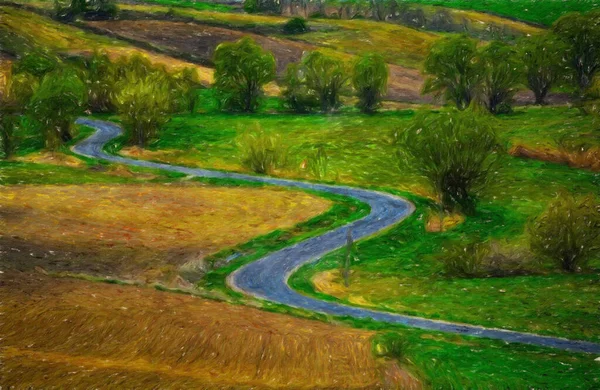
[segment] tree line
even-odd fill
[[[79,57],[62,59],[43,52],[27,53],[13,64],[0,104],[0,129],[2,141],[2,151],[5,158],[12,157],[16,144],[15,130],[21,127],[30,127],[42,134],[46,149],[55,150],[73,138],[73,121],[83,113],[114,113],[119,115],[127,131],[130,143],[145,147],[173,113],[194,111],[199,83],[196,70],[191,67],[172,74],[164,67],[153,64],[140,54],[111,61],[107,54],[98,52],[89,57]]]
[[[593,98],[590,89],[600,67],[600,11],[593,11],[586,14],[573,13],[565,16],[556,21],[550,30],[540,35],[521,38],[515,45],[494,41],[482,47],[478,47],[478,42],[465,36],[450,37],[437,41],[432,47],[425,61],[424,72],[428,77],[423,92],[435,94],[454,104],[459,110],[464,110],[474,101],[479,101],[491,112],[495,114],[510,111],[514,96],[522,84],[533,92],[536,104],[545,104],[548,93],[560,83],[569,83],[577,90],[579,99]]]

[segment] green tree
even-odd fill
[[[18,111],[16,106],[7,102],[0,102],[0,145],[4,160],[5,159],[9,159],[12,155],[15,148],[14,137],[14,133],[19,121]]]
[[[578,199],[567,193],[563,193],[557,199],[550,203],[545,211],[529,225],[530,246],[533,252],[544,258],[554,262],[565,271],[574,272],[585,266],[589,260],[600,254],[600,206],[593,197]]]
[[[347,69],[342,61],[324,54],[318,51],[312,51],[301,60],[301,70],[305,76],[305,84],[309,91],[313,91],[318,98],[322,112],[328,112],[340,107],[340,99],[341,95],[348,84],[349,78]]]
[[[36,77],[40,79],[47,74],[58,68],[58,59],[52,55],[45,53],[42,51],[34,51],[26,54],[13,64],[12,73],[16,75],[26,73]]]
[[[28,109],[28,116],[33,120],[38,123],[44,135],[47,148],[54,149],[72,139],[71,126],[75,118],[84,111],[87,98],[86,87],[73,70],[67,69],[59,69],[45,75],[39,87],[32,96]]]
[[[310,90],[306,84],[306,76],[300,64],[294,63],[290,63],[287,68],[283,83],[285,87],[282,92],[282,95],[285,107],[286,107],[298,113],[306,113],[311,111],[319,106],[319,100],[314,90]]]
[[[556,82],[565,74],[565,65],[563,61],[567,49],[564,43],[551,34],[543,34],[522,38],[517,45],[520,59],[523,66],[525,79],[528,88],[534,93],[535,99],[535,104],[545,104],[545,99],[548,93]]]
[[[423,93],[434,93],[438,96],[443,96],[448,101],[453,101],[459,110],[464,110],[469,106],[475,95],[479,82],[481,72],[476,60],[477,54],[477,42],[465,36],[460,36],[440,39],[431,48],[425,61],[424,70],[425,74],[429,76],[425,83]]]
[[[357,60],[354,66],[352,80],[354,88],[359,99],[358,106],[363,112],[370,113],[375,111],[379,105],[383,96],[387,93],[387,89],[389,73],[388,67],[381,55],[377,54],[367,54]]]
[[[289,35],[297,34],[301,34],[309,31],[309,29],[306,20],[300,17],[295,17],[287,21],[284,25],[282,29],[285,34],[291,34]]]
[[[569,45],[568,54],[570,61],[570,66],[574,71],[576,82],[582,93],[592,84],[594,77],[600,68],[600,11],[592,11],[586,14],[576,13],[571,13],[564,16],[557,20],[553,26],[553,31]]]
[[[175,82],[175,88],[179,91],[175,94],[178,95],[182,101],[182,105],[190,114],[194,114],[199,100],[198,90],[201,86],[196,69],[192,68],[185,68],[174,78]]]
[[[115,108],[113,103],[115,92],[115,85],[117,81],[117,72],[115,67],[106,53],[95,52],[91,58],[85,61],[82,76],[87,88],[88,96],[88,106],[92,112],[100,113],[113,112]]]
[[[245,37],[235,43],[223,43],[218,46],[214,54],[215,74],[215,86],[221,107],[227,109],[239,109],[250,113],[257,109],[264,85],[273,80],[275,76],[275,60],[272,54],[264,50],[250,38]]]
[[[493,41],[482,49],[479,55],[481,87],[481,93],[484,105],[493,114],[508,113],[511,109],[512,101],[521,77],[520,70],[521,66],[518,62],[516,52],[513,47],[498,41]]]
[[[38,78],[28,73],[19,73],[17,74],[12,74],[9,78],[7,84],[7,89],[10,101],[20,107],[25,107],[40,85]]]
[[[155,138],[162,126],[167,123],[171,107],[171,84],[167,77],[153,71],[143,76],[133,73],[129,74],[119,83],[119,91],[116,95],[114,103],[125,127],[129,134],[129,142],[140,147],[146,147],[149,141]]]
[[[496,137],[488,118],[482,118],[470,112],[448,112],[439,114],[419,115],[412,124],[399,135],[397,142],[402,170],[412,167],[430,183],[437,195],[443,209],[453,212],[457,211],[472,215],[475,210],[476,191],[486,183],[489,173],[497,157],[495,152],[497,145]]]

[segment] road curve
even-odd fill
[[[73,151],[80,155],[133,166],[165,170],[198,177],[232,179],[266,183],[285,187],[314,190],[352,197],[368,204],[372,210],[368,216],[344,226],[273,253],[240,268],[231,274],[227,280],[229,286],[235,290],[254,297],[294,307],[330,315],[372,319],[378,321],[429,330],[453,333],[469,336],[488,338],[509,342],[522,343],[565,350],[600,354],[600,344],[505,330],[421,318],[354,307],[332,302],[323,301],[299,294],[288,286],[287,282],[291,274],[301,266],[317,260],[326,254],[343,246],[346,239],[347,229],[351,228],[355,240],[370,236],[400,222],[414,211],[414,206],[404,199],[380,192],[341,186],[326,185],[266,177],[185,167],[126,158],[105,153],[102,147],[109,141],[120,135],[122,131],[120,127],[114,123],[84,118],[80,118],[76,122],[96,129],[95,133],[73,147]]]

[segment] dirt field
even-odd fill
[[[148,282],[172,279],[182,264],[200,260],[205,256],[221,249],[245,242],[256,236],[270,232],[278,228],[286,228],[324,212],[331,206],[329,201],[303,193],[276,189],[213,187],[190,183],[174,185],[132,185],[30,186],[0,187],[0,268],[8,269],[30,270],[38,266],[48,271],[65,271],[139,280]]]
[[[244,36],[250,36],[265,48],[273,53],[276,59],[278,72],[282,73],[289,63],[299,61],[304,52],[319,49],[319,46],[306,43],[270,37],[217,27],[208,26],[194,23],[173,22],[167,21],[140,20],[136,21],[125,20],[121,21],[87,22],[92,27],[127,39],[149,43],[160,49],[172,52],[190,53],[199,61],[210,61],[219,43],[237,40]],[[407,102],[430,102],[431,98],[420,96],[423,80],[419,71],[395,65],[390,65],[390,81],[388,99]],[[337,53],[350,62],[354,56],[341,53]]]
[[[287,388],[303,389],[316,388],[369,388],[396,387],[399,383],[415,385],[415,381],[394,364],[375,360],[371,352],[371,333],[265,312],[250,308],[136,287],[101,284],[71,279],[57,279],[35,274],[9,272],[0,275],[0,294],[1,308],[0,335],[2,339],[0,381],[1,387],[34,388],[198,388],[204,389]]]

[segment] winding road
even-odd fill
[[[227,279],[228,285],[235,290],[254,297],[298,308],[335,316],[348,316],[358,318],[370,318],[377,321],[408,326],[427,330],[448,332],[462,335],[495,339],[513,343],[522,343],[579,352],[600,354],[600,344],[505,330],[428,319],[378,311],[345,305],[333,302],[323,301],[300,294],[289,287],[287,282],[291,274],[304,264],[316,261],[328,253],[344,246],[349,227],[355,240],[371,236],[386,229],[403,220],[414,211],[414,206],[409,202],[401,198],[380,192],[342,186],[326,185],[260,176],[200,169],[126,158],[105,153],[102,148],[106,143],[120,135],[123,129],[113,123],[85,118],[79,118],[77,123],[94,128],[97,132],[73,147],[73,151],[80,155],[128,165],[170,171],[198,177],[231,179],[258,182],[292,188],[298,188],[326,192],[351,197],[368,204],[372,210],[368,216],[319,236],[305,240],[295,245],[270,254],[235,271]]]

